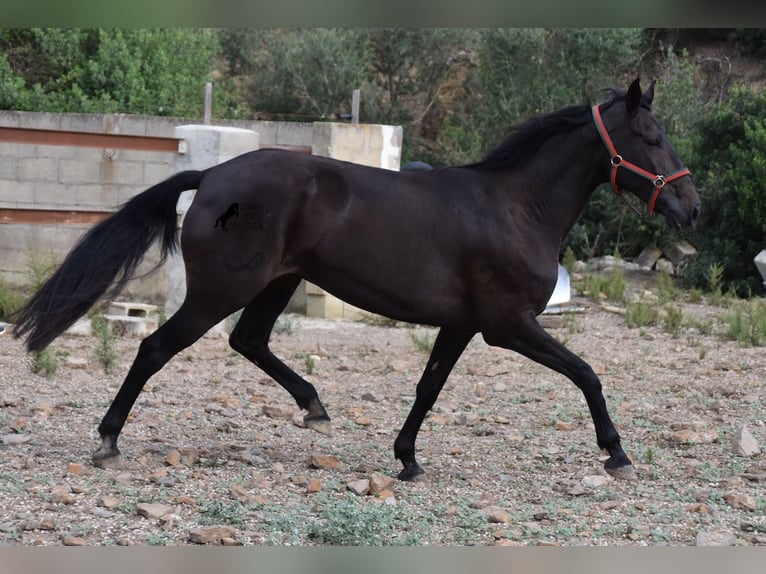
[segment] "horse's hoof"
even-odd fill
[[[419,479],[425,475],[424,470],[417,463],[413,463],[408,465],[398,474],[397,478],[402,481],[415,481]]]
[[[92,458],[92,461],[95,467],[105,469],[117,469],[122,468],[123,464],[123,460],[119,453],[115,455],[114,454],[106,456],[98,456],[99,453],[95,453]]]
[[[610,475],[617,479],[624,480],[637,480],[638,476],[635,467],[631,464],[620,466],[610,468],[610,467],[605,464],[605,471]]]
[[[333,433],[333,429],[332,425],[330,421],[325,419],[304,419],[305,426],[310,429],[325,435],[331,436]]]

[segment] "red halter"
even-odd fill
[[[648,203],[648,214],[653,215],[656,202],[661,191],[665,184],[690,174],[689,168],[684,167],[668,175],[654,174],[622,158],[617,152],[615,147],[604,126],[598,105],[593,105],[592,112],[594,122],[601,138],[610,153],[612,170],[611,168],[610,180],[614,193],[619,195],[623,192],[618,186],[616,182],[617,173],[620,167],[622,167],[652,182],[655,187],[655,189]]]

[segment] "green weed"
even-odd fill
[[[626,307],[625,317],[627,324],[630,328],[635,328],[655,325],[659,319],[659,313],[657,309],[654,305],[642,300],[629,303]]]
[[[207,501],[203,500],[200,504],[202,511],[199,521],[200,524],[215,524],[219,525],[224,524],[239,527],[244,527],[246,523],[248,508],[238,501],[229,502],[218,500]]]
[[[104,316],[100,314],[95,314],[91,319],[92,330],[97,339],[97,345],[95,351],[95,355],[105,374],[111,374],[117,362],[117,354],[114,348],[114,342],[116,338]]]
[[[280,314],[275,323],[272,330],[273,334],[280,334],[291,335],[298,329],[299,325],[298,321],[293,316],[286,314]]]
[[[591,299],[598,302],[602,299],[620,303],[624,301],[627,288],[627,283],[622,268],[614,267],[607,275],[586,275],[583,280],[583,292]]]
[[[766,303],[759,300],[753,299],[737,304],[729,314],[727,318],[728,330],[726,334],[728,338],[738,341],[742,346],[761,346],[766,345]]]
[[[656,275],[657,282],[658,298],[660,304],[665,304],[676,301],[680,292],[676,286],[672,277],[667,272],[661,272]]]
[[[39,351],[31,353],[31,363],[30,368],[33,373],[41,375],[47,378],[51,378],[55,374],[58,367],[58,360],[55,354],[49,346]]]
[[[683,323],[683,313],[680,308],[672,305],[666,305],[664,311],[662,319],[663,329],[666,332],[670,334],[675,338],[679,337]]]
[[[433,331],[410,331],[409,336],[417,350],[426,353],[430,353],[433,347],[436,337],[436,333]]]

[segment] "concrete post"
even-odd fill
[[[184,153],[177,155],[174,164],[174,172],[188,170],[203,170],[221,163],[259,147],[259,137],[257,132],[251,130],[221,126],[203,125],[185,125],[175,127],[174,137],[184,140]],[[165,306],[166,315],[170,316],[179,308],[185,297],[186,291],[186,280],[183,262],[179,252],[168,258],[166,265],[168,291]],[[179,229],[182,225],[184,217],[197,191],[187,191],[181,195],[177,207]]]

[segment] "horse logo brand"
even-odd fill
[[[216,228],[220,227],[223,231],[236,230],[242,230],[255,231],[263,229],[264,207],[261,203],[243,203],[235,202],[230,205],[225,212],[216,219],[214,227]],[[230,222],[233,217],[235,221]]]
[[[220,226],[223,231],[228,231],[227,223],[230,218],[235,217],[239,218],[239,203],[235,202],[230,205],[225,212],[216,219],[214,227],[216,228]]]

